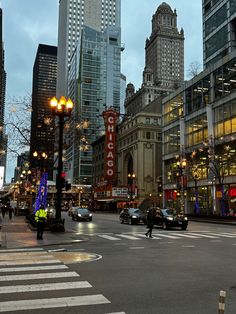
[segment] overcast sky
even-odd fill
[[[10,107],[12,98],[19,98],[31,93],[32,89],[32,72],[37,49],[39,43],[53,45],[57,45],[58,11],[58,0],[0,0],[0,5],[3,10],[3,36],[5,51],[5,67],[7,74],[7,81],[6,110]],[[125,49],[122,55],[122,73],[126,75],[127,79],[127,83],[132,82],[138,90],[142,82],[142,73],[144,66],[145,55],[144,50],[146,38],[150,36],[151,32],[151,19],[157,8],[163,2],[156,0],[121,0],[122,4],[121,16],[122,26],[122,41],[125,45]],[[190,63],[196,61],[202,65],[202,0],[168,0],[167,2],[173,9],[176,8],[178,17],[178,29],[183,28],[185,35],[185,72],[186,74]],[[13,173],[8,171],[8,177],[12,177]],[[187,74],[184,79],[188,79]]]

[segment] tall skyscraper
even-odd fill
[[[150,38],[147,39],[145,48],[146,52],[146,59],[145,61],[146,67],[152,70],[153,74],[154,84],[165,90],[176,88],[184,79],[184,33],[183,28],[179,31],[177,27],[177,14],[175,9],[174,12],[167,3],[163,2],[157,9],[152,18],[152,32]]]
[[[2,24],[3,16],[2,9],[0,9],[0,189],[2,184],[5,179],[6,169],[6,165],[7,143],[7,137],[5,132],[4,121],[5,102],[6,82],[6,75],[4,63],[4,51],[2,29]]]
[[[161,95],[168,94],[174,91],[184,80],[184,33],[183,28],[179,31],[177,27],[177,14],[175,9],[174,12],[167,3],[163,2],[157,9],[152,18],[152,31],[150,37],[146,39],[145,54],[145,65],[143,73],[143,80],[142,87],[136,91],[133,84],[129,83],[126,90],[125,109],[126,114],[130,115],[142,112],[147,105],[148,105]]]
[[[50,105],[50,99],[55,96],[56,90],[57,66],[57,47],[41,44],[39,44],[33,70],[32,104],[31,129],[30,152],[30,162],[32,168],[36,168],[39,166],[42,168],[46,167],[49,174],[49,179],[52,179],[53,173],[54,151],[54,144],[55,134],[54,119],[52,116]],[[38,158],[33,157],[35,150],[38,154]],[[43,155],[45,152],[48,158],[46,161]],[[41,158],[41,164],[38,159]]]
[[[120,68],[121,44],[120,43],[120,28],[112,27],[108,27],[102,32],[86,26],[84,26],[81,35],[80,40],[72,58],[69,70],[68,82],[69,90],[69,96],[76,104],[72,114],[73,116],[73,125],[72,130],[69,135],[74,137],[70,141],[70,148],[67,155],[67,160],[69,167],[68,175],[74,183],[92,184],[92,142],[102,135],[104,128],[104,123],[102,113],[106,108],[112,106],[119,112],[120,108],[120,83],[121,79]]]
[[[236,0],[202,0],[203,11],[202,9],[203,15],[203,62],[205,68],[221,59],[223,57],[228,54],[236,48]]]
[[[57,87],[57,96],[66,95],[67,93],[67,78],[68,68],[70,61],[78,40],[81,34],[81,31],[84,25],[88,26],[98,31],[103,31],[108,26],[113,26],[120,27],[121,21],[120,13],[121,7],[121,0],[59,0],[59,16],[58,39],[58,64]]]

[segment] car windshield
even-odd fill
[[[143,211],[137,208],[130,208],[129,211],[134,214],[141,214],[139,215],[143,214]]]
[[[174,210],[170,209],[162,209],[162,213],[165,215],[175,215],[178,213]]]
[[[91,212],[86,208],[78,208],[76,209],[77,211],[78,212],[82,214],[87,214]]]

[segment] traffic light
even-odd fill
[[[57,187],[65,188],[66,183],[65,176],[65,172],[64,174],[62,171],[61,176],[58,176],[57,174],[56,181],[56,187],[59,188]]]

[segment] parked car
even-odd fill
[[[120,216],[119,218],[121,223],[137,224],[141,222],[142,222],[146,224],[146,215],[141,209],[137,208],[125,208],[120,211]]]
[[[179,213],[175,210],[166,208],[165,209],[155,208],[157,207],[153,208],[148,209],[150,210],[151,209],[155,211],[154,225],[158,225],[163,227],[164,230],[173,227],[179,227],[183,230],[186,230],[188,225],[188,218],[184,215]]]
[[[83,221],[92,221],[92,215],[91,211],[87,208],[76,207],[72,207],[71,214],[72,220]]]

